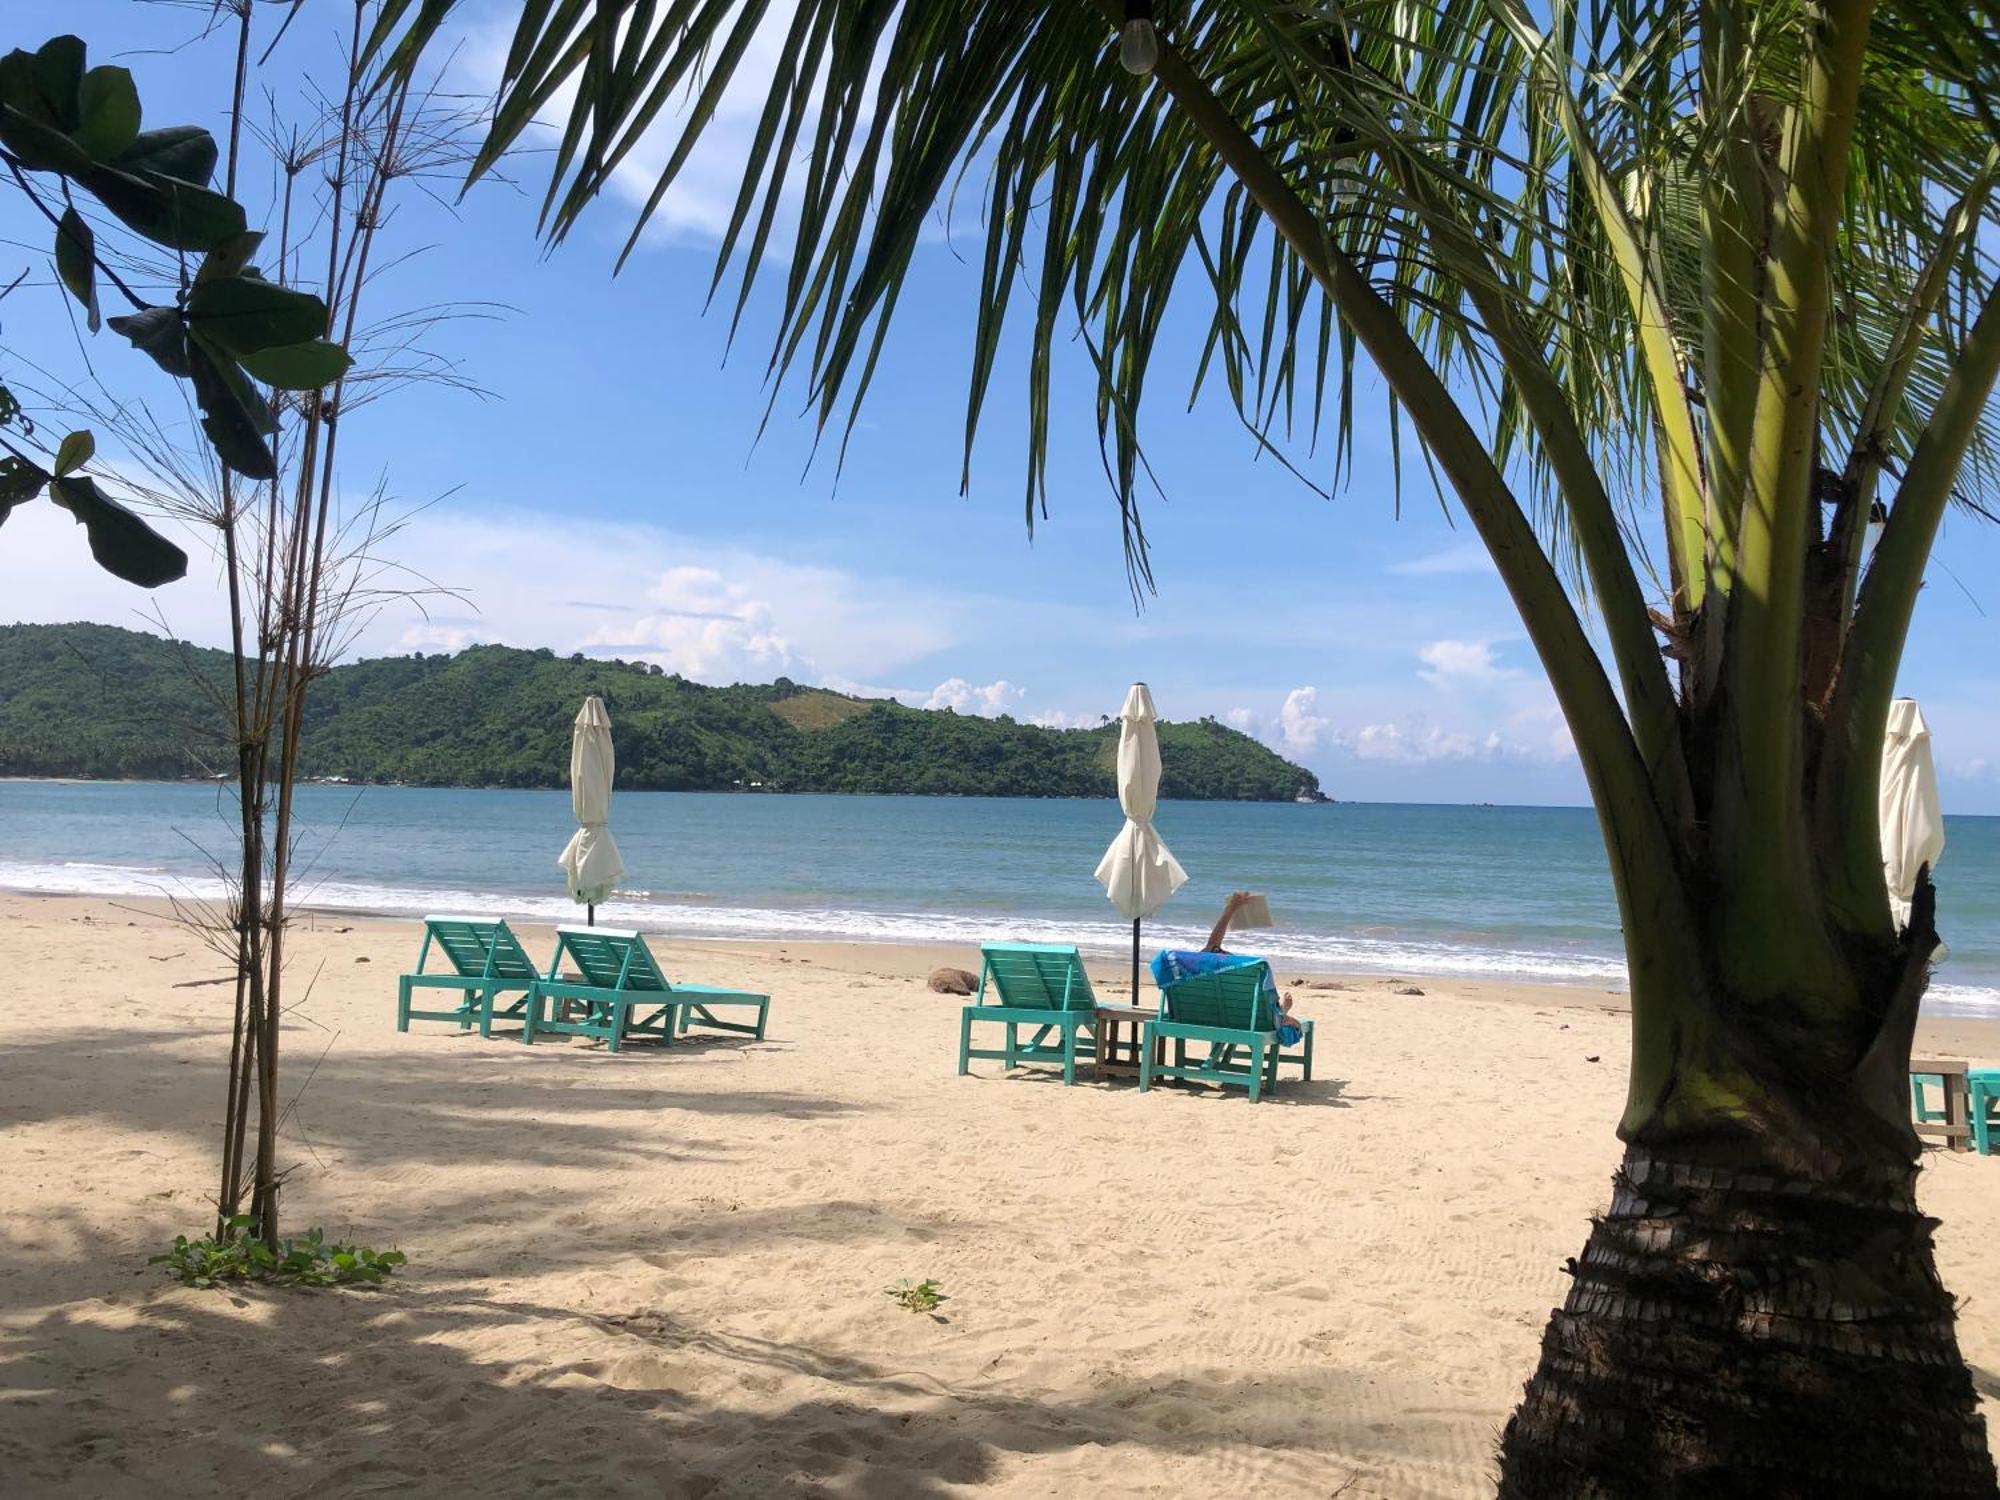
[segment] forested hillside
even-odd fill
[[[637,789],[1112,796],[1117,727],[1059,730],[845,696],[780,680],[770,685],[704,686],[645,665],[485,645],[451,655],[378,658],[337,667],[315,687],[300,756],[304,775],[423,785],[560,786],[566,780],[571,719],[584,695],[602,694],[613,718],[619,786]],[[0,774],[171,778],[212,775],[227,768],[217,692],[229,672],[227,655],[114,626],[0,626]],[[1319,792],[1316,776],[1214,720],[1161,725],[1164,797],[1280,801]]]

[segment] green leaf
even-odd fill
[[[130,71],[116,66],[100,66],[83,75],[79,92],[79,123],[69,132],[76,144],[97,161],[110,161],[130,148],[138,136],[142,109]]]
[[[81,118],[80,91],[84,73],[86,45],[78,36],[64,34],[50,39],[33,56],[32,63],[35,86],[51,111],[53,124],[66,133],[76,129]]]
[[[287,390],[316,390],[338,380],[351,366],[352,360],[343,347],[324,339],[314,339],[242,355],[241,364],[251,376],[268,385]]]
[[[318,297],[246,275],[218,278],[196,286],[186,305],[192,331],[218,350],[240,358],[256,352],[294,345],[323,336],[329,322],[326,306]]]
[[[24,459],[11,455],[0,457],[0,522],[4,522],[7,515],[15,507],[39,496],[50,477],[38,466]]]
[[[100,565],[118,577],[141,587],[152,588],[181,579],[187,572],[187,557],[183,550],[152,529],[132,511],[101,493],[93,479],[73,477],[53,480],[51,499],[71,512],[87,530],[91,552]]]
[[[58,129],[36,120],[11,105],[0,106],[0,142],[27,168],[78,176],[92,167],[89,156]]]
[[[111,329],[127,338],[171,375],[186,379],[192,375],[187,349],[186,330],[179,309],[165,306],[149,308],[134,314],[113,317],[107,320]]]
[[[122,167],[89,166],[73,175],[128,227],[167,248],[205,252],[245,232],[244,209],[231,199],[195,183],[150,170],[129,171]]]
[[[216,142],[207,130],[197,126],[182,125],[141,132],[113,165],[135,175],[154,174],[201,186],[209,184],[216,167],[219,154]]]
[[[56,264],[60,281],[86,312],[88,326],[94,334],[101,327],[101,318],[95,283],[94,236],[90,228],[73,208],[66,208],[59,222],[56,240]]]
[[[222,462],[246,477],[260,481],[276,477],[275,458],[263,435],[271,424],[268,409],[233,362],[219,358],[200,341],[190,339],[186,348],[196,395],[203,416],[201,425]]]
[[[95,453],[94,437],[89,429],[79,429],[68,434],[59,446],[55,462],[54,474],[59,478],[70,474],[91,460]]]
[[[198,285],[217,279],[236,276],[244,271],[251,257],[264,239],[262,231],[247,231],[217,246],[208,253],[198,270],[195,280]]]

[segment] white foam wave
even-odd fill
[[[966,945],[997,939],[1074,943],[1085,952],[1106,957],[1130,954],[1131,929],[1123,923],[1050,919],[993,913],[903,912],[833,907],[797,908],[730,907],[622,893],[606,909],[619,924],[706,938]],[[1284,966],[1310,970],[1588,984],[1622,988],[1626,981],[1625,964],[1614,957],[1577,950],[1556,951],[1431,942],[1420,939],[1275,930],[1256,934],[1256,948]],[[479,910],[530,922],[574,921],[578,909],[564,896],[486,892],[454,887],[402,887],[328,879],[306,883],[297,904],[325,910],[412,916],[432,911]],[[0,861],[0,888],[41,893],[218,900],[227,894],[218,878],[138,867],[86,863],[40,864]],[[1924,1005],[1933,1014],[2000,1019],[2000,989],[1942,983],[1931,986]],[[1145,949],[1200,945],[1206,930],[1160,921],[1144,927]]]

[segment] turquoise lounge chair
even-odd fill
[[[1147,1091],[1155,1077],[1189,1079],[1247,1088],[1251,1102],[1256,1102],[1265,1088],[1276,1088],[1280,1063],[1298,1064],[1305,1082],[1312,1077],[1313,1022],[1300,1019],[1303,1035],[1297,1051],[1285,1053],[1277,1031],[1278,1009],[1266,991],[1268,965],[1261,962],[1204,974],[1189,975],[1162,989],[1162,1017],[1145,1025],[1141,1045],[1140,1088]],[[1207,1043],[1207,1058],[1195,1064],[1188,1061],[1188,1041]],[[1166,1041],[1173,1043],[1172,1063],[1154,1061]],[[1242,1064],[1235,1059],[1239,1048],[1248,1055]]]
[[[1974,1147],[1982,1156],[2000,1154],[2000,1070],[1981,1070],[1968,1071],[1969,1116]]]
[[[1073,946],[989,942],[982,947],[983,964],[978,995],[962,1012],[958,1074],[965,1075],[973,1058],[1003,1060],[1009,1070],[1026,1063],[1061,1063],[1065,1085],[1074,1083],[1079,1049],[1088,1059],[1095,1056],[1094,1022],[1097,1004],[1079,953]],[[995,1023],[1005,1026],[1005,1047],[998,1049],[975,1049],[971,1042],[974,1023]],[[1023,1025],[1037,1028],[1024,1042],[1018,1034]],[[989,985],[997,998],[988,1002]]]
[[[769,996],[716,986],[672,983],[665,978],[642,936],[635,931],[590,927],[559,927],[557,951],[546,977],[535,983],[526,1014],[524,1040],[532,1045],[538,1034],[553,1033],[597,1037],[605,1042],[607,1050],[616,1052],[625,1038],[651,1035],[667,1046],[694,1021],[724,1031],[764,1039]],[[713,1013],[717,1007],[754,1008],[755,1022],[722,1020]],[[565,959],[579,972],[576,978],[563,976]]]
[[[530,994],[541,974],[504,921],[434,914],[425,918],[425,935],[416,971],[399,977],[397,1031],[407,1033],[411,1019],[455,1020],[462,1030],[469,1030],[476,1020],[482,1037],[490,1037],[493,1018],[526,1018]],[[420,989],[456,990],[461,998],[451,1010],[413,1010],[413,991]],[[445,955],[454,972],[427,974],[423,972],[434,946]],[[504,994],[518,997],[496,1010],[496,1002]]]

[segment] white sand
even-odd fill
[[[1460,1496],[1488,1489],[1495,1441],[1614,1166],[1626,1027],[1616,996],[1423,981],[1416,997],[1375,978],[1301,997],[1319,1025],[1319,1079],[1268,1102],[1001,1075],[995,1063],[954,1077],[958,1001],[925,992],[920,977],[941,955],[889,948],[659,945],[672,972],[772,991],[772,1038],[608,1054],[583,1044],[483,1042],[434,1023],[394,1032],[394,977],[417,952],[411,925],[324,917],[296,939],[298,979],[318,978],[286,1028],[288,1090],[310,1079],[288,1147],[288,1221],[410,1253],[409,1269],[384,1293],[203,1293],[175,1288],[144,1256],[207,1219],[226,1046],[227,988],[174,986],[222,972],[189,936],[148,915],[79,900],[0,899],[0,945],[15,976],[0,1053],[0,1494],[34,1496],[203,1496],[273,1483],[284,1495],[1009,1496]],[[1932,1154],[1923,1187],[1990,1419],[2000,1408],[2000,1313],[1983,1294],[2000,1240],[2000,1161]],[[1927,1028],[1921,1049],[2000,1060],[1993,1028]],[[937,1320],[901,1310],[882,1290],[903,1277],[938,1279],[949,1297]]]

